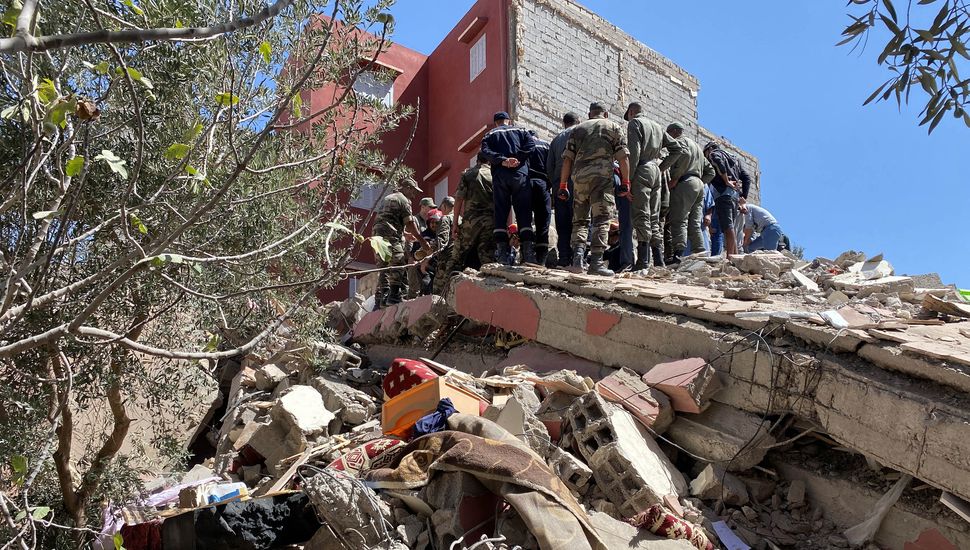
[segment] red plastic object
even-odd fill
[[[393,361],[389,370],[383,381],[382,385],[386,400],[391,399],[404,392],[428,380],[437,378],[437,374],[421,361],[398,358]]]

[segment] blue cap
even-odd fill
[[[494,114],[493,121],[498,122],[496,121],[505,120],[511,120],[511,118],[507,112],[501,111]]]

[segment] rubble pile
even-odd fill
[[[424,297],[380,311],[365,312],[361,296],[329,307],[332,329],[353,331],[343,340],[355,346],[279,342],[266,354],[245,356],[232,376],[221,420],[211,427],[214,455],[165,490],[168,498],[151,498],[135,519],[124,513],[124,534],[148,524],[137,519],[151,519],[165,548],[206,548],[212,522],[231,526],[234,548],[277,548],[293,543],[308,549],[878,548],[872,540],[888,540],[885,516],[903,493],[912,472],[883,458],[861,437],[857,448],[838,444],[846,435],[828,429],[836,419],[834,411],[821,418],[808,401],[819,399],[819,383],[782,368],[783,361],[808,369],[816,361],[806,347],[796,347],[797,323],[815,327],[807,346],[830,338],[825,360],[834,361],[833,352],[864,355],[858,346],[839,348],[838,337],[932,350],[923,328],[961,329],[968,325],[968,306],[941,284],[897,276],[883,258],[849,253],[808,263],[783,253],[757,253],[724,258],[687,257],[679,267],[608,279],[526,267],[489,267],[456,277],[448,298]],[[862,458],[883,473],[871,509],[836,514],[808,474],[780,457],[827,452]],[[473,326],[475,346],[515,347],[515,342],[541,342],[515,348],[502,363],[445,365],[423,357]],[[939,524],[912,513],[893,541],[920,529],[920,540],[970,541],[970,526],[939,503],[933,509]],[[771,337],[762,325],[753,347],[723,355],[724,343],[732,341],[697,323],[782,323],[788,330]],[[667,317],[643,325],[625,325],[624,311],[589,299],[660,309]],[[371,364],[368,351],[408,342],[414,347],[412,357]],[[824,397],[839,414],[863,414],[882,402],[856,404],[863,412],[849,411],[848,396]],[[937,404],[933,414],[958,415],[961,387],[949,387],[946,406]],[[938,468],[919,485],[925,496],[946,477]],[[949,506],[965,505],[962,481],[949,487]],[[674,343],[680,336],[664,322],[703,337],[703,341]],[[751,394],[739,397],[738,376],[752,379]],[[757,384],[768,385],[767,404],[754,400]],[[705,353],[687,355],[672,350],[694,345]],[[896,399],[900,411],[917,412],[907,399]],[[930,431],[921,461],[939,460],[930,455]],[[950,355],[963,352],[964,341],[951,342]],[[895,421],[907,428],[917,422],[901,414]],[[950,380],[959,382],[962,369],[949,369]],[[261,518],[242,525],[235,516]],[[465,350],[470,340],[450,343]]]

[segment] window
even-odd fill
[[[475,78],[483,72],[486,67],[486,36],[484,33],[475,44],[470,48],[470,82],[475,80]]]
[[[380,102],[387,107],[393,106],[394,94],[393,79],[389,79],[386,75],[377,73],[372,71],[363,71],[358,76],[353,87],[354,91],[364,97]]]
[[[448,195],[448,188],[449,184],[447,176],[441,181],[435,185],[434,192],[436,205],[437,203],[439,206]]]
[[[367,180],[360,189],[358,197],[350,202],[351,206],[361,209],[367,210],[371,210],[379,203],[382,198],[381,192],[383,187],[382,183],[372,180]]]

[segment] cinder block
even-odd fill
[[[687,413],[701,413],[709,404],[710,398],[721,386],[715,369],[702,358],[690,358],[674,362],[658,364],[644,374],[642,380],[651,387],[655,387],[670,397],[674,410]]]
[[[662,392],[648,386],[637,373],[629,369],[622,368],[596,383],[596,388],[602,396],[610,401],[621,405],[646,427],[658,434],[663,433],[674,420],[674,413],[669,398]]]
[[[580,495],[584,495],[589,488],[589,482],[593,475],[592,470],[582,461],[572,454],[555,446],[548,460],[549,464],[558,477],[573,491]]]
[[[592,470],[598,486],[623,515],[631,516],[655,504],[676,499],[686,493],[687,487],[686,481],[655,442],[627,411],[606,401],[597,393],[591,392],[578,399],[567,412],[566,416],[580,452],[586,459]]]

